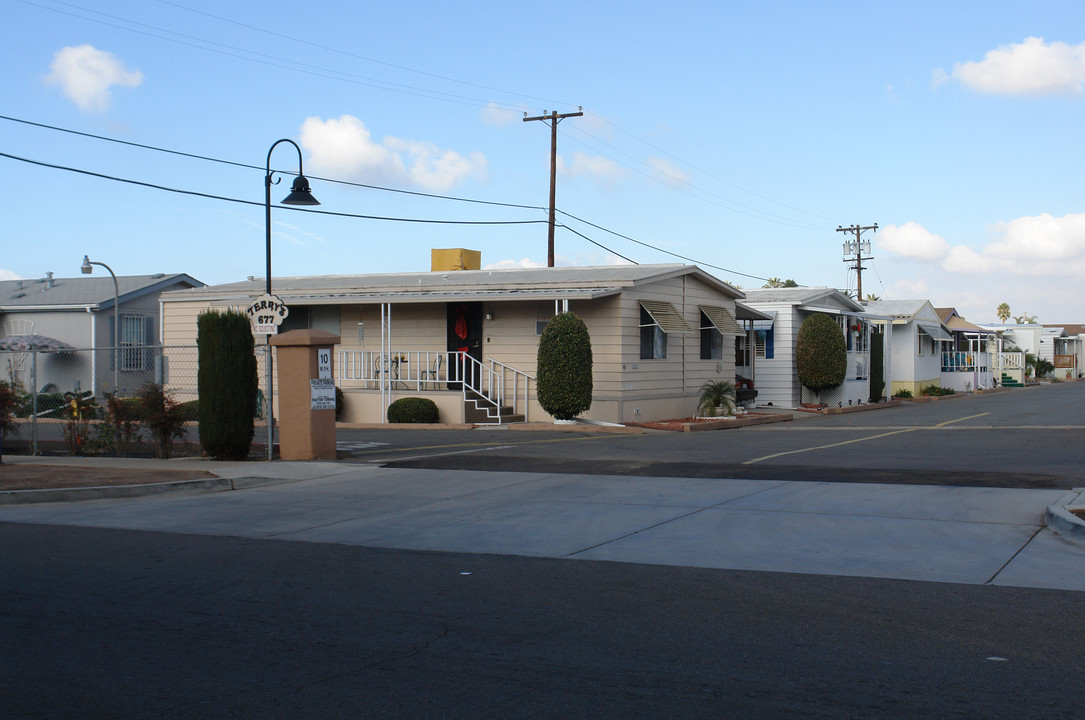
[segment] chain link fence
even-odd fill
[[[115,348],[11,351],[0,349],[0,380],[8,384],[14,395],[15,431],[3,439],[4,451],[31,454],[83,454],[153,456],[157,450],[148,429],[124,415],[122,401],[136,396],[150,383],[161,385],[175,401],[182,404],[188,420],[184,436],[173,444],[173,455],[200,454],[196,424],[198,353],[196,346],[141,346]]]

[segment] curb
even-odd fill
[[[230,478],[215,477],[202,479],[140,484],[32,490],[12,490],[0,491],[0,506],[56,502],[74,502],[104,499],[124,499],[157,495],[190,493],[194,494],[237,490],[296,481],[292,479],[249,477]]]
[[[1085,520],[1070,511],[1085,509],[1085,488],[1075,488],[1064,495],[1057,503],[1049,505],[1045,513],[1045,522],[1052,530],[1071,537],[1085,540]]]

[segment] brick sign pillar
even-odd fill
[[[280,459],[285,460],[336,460],[335,395],[332,367],[334,348],[342,340],[339,335],[320,330],[309,329],[289,331],[272,337],[270,343],[277,348],[278,412]]]

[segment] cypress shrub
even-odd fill
[[[847,356],[846,343],[843,333],[836,321],[825,313],[816,313],[807,317],[800,328],[796,343],[796,366],[800,383],[812,391],[817,392],[838,387],[845,381],[847,368]]]
[[[439,423],[439,411],[434,401],[426,398],[406,397],[395,401],[389,405],[387,412],[387,420],[391,423]]]
[[[870,381],[870,402],[878,402],[883,398],[885,384],[884,373],[884,333],[880,331],[871,333],[870,360],[871,366],[869,375]]]
[[[537,397],[542,408],[555,419],[569,420],[591,408],[593,385],[592,372],[593,360],[590,336],[583,320],[573,313],[563,313],[552,319],[547,325],[540,339],[537,358]]]
[[[232,310],[224,312],[209,311],[198,317],[198,411],[200,444],[206,453],[215,458],[231,460],[245,459],[248,455],[254,434],[254,419],[256,412],[258,381],[253,337],[249,320],[245,314]]]

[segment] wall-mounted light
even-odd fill
[[[485,313],[485,319],[489,321],[494,319],[494,314],[490,312],[486,312],[488,313]]]

